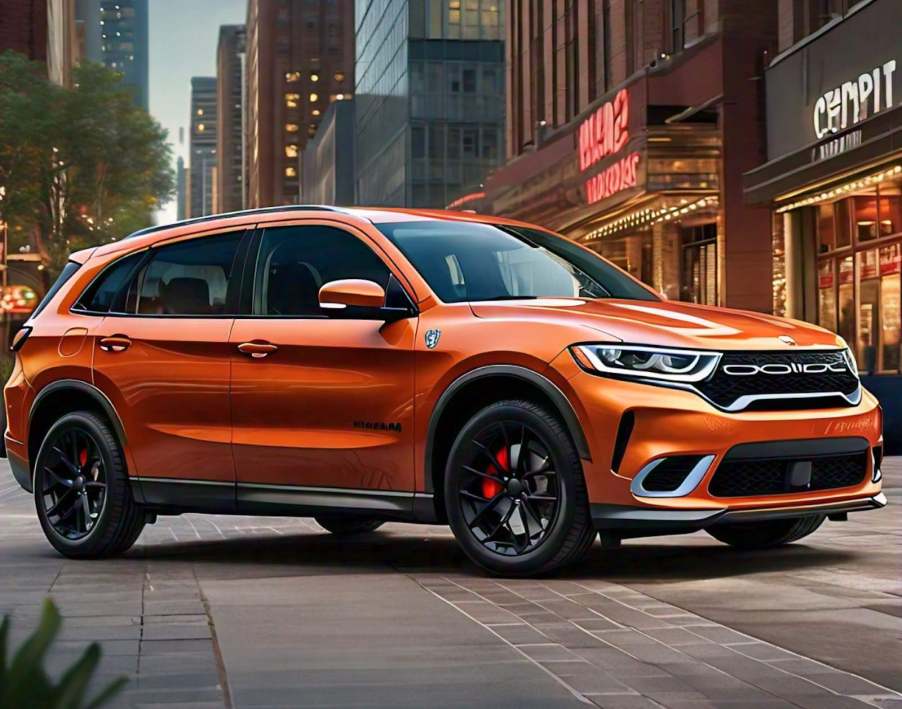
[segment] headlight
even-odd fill
[[[844,355],[847,365],[852,373],[857,377],[859,377],[859,373],[856,360],[854,355],[850,348],[847,347],[844,351]]]
[[[600,373],[614,376],[676,382],[698,382],[704,380],[714,371],[721,357],[721,353],[636,346],[627,346],[603,344],[574,346],[577,359],[583,363],[588,362],[592,369]]]

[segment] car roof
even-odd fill
[[[498,216],[437,209],[414,209],[379,207],[344,207],[325,205],[286,205],[211,215],[150,227],[136,231],[121,239],[97,247],[93,255],[100,256],[152,246],[158,242],[202,232],[208,232],[231,228],[241,228],[249,225],[283,220],[299,213],[339,214],[375,224],[389,222],[435,220],[461,221],[536,228],[531,224]]]

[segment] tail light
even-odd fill
[[[34,329],[30,326],[22,326],[13,338],[10,349],[14,352],[18,352],[23,346]]]

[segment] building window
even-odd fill
[[[296,93],[286,93],[285,96],[285,103],[287,108],[297,108],[299,104],[300,98],[300,94]]]
[[[312,104],[313,103],[317,102],[319,98],[318,94],[313,92],[309,94],[309,100]]]
[[[285,176],[288,178],[295,178],[297,175],[297,169],[293,166],[287,166],[284,171]]]
[[[686,0],[671,0],[670,6],[671,24],[671,52],[677,52],[685,47]]]
[[[318,74],[314,73],[313,72],[310,76],[310,81],[314,83],[318,82],[319,78]]]
[[[301,73],[298,71],[289,71],[291,72],[286,72],[285,77],[285,81],[288,83],[295,83],[301,80]]]
[[[299,151],[297,144],[289,144],[285,146],[285,156],[289,158],[297,158]]]
[[[298,124],[294,123],[286,123],[285,128],[286,132],[291,133],[296,133],[300,130]]]
[[[334,80],[337,82],[343,82],[345,79],[345,74],[342,72],[336,72],[334,75]]]
[[[695,303],[717,305],[717,228],[715,223],[682,228],[681,300]]]

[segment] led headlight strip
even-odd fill
[[[622,377],[670,382],[692,383],[702,381],[712,374],[721,358],[722,353],[652,347],[606,344],[585,344],[575,346],[578,360],[590,363],[591,367],[600,373]]]

